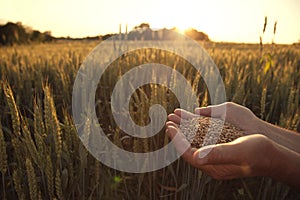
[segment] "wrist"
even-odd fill
[[[272,164],[272,172],[269,177],[270,177],[275,180],[282,182],[290,186],[296,190],[296,191],[300,191],[300,172],[299,168],[300,164],[300,154],[274,142],[276,145],[274,150],[275,156],[273,160],[274,160]]]
[[[256,118],[252,124],[254,132],[255,133],[261,134],[266,136],[268,131],[267,132],[268,123],[258,118]]]
[[[278,159],[279,151],[277,145],[279,145],[267,137],[262,134],[261,135],[262,141],[259,145],[263,147],[262,149],[264,153],[263,152],[263,157],[257,160],[257,166],[259,167],[257,170],[258,174],[256,175],[274,178],[282,171],[282,167],[281,163],[279,163],[281,159]],[[279,166],[280,164],[280,168]]]
[[[269,173],[266,175],[269,177],[276,180],[282,179],[278,176],[282,175],[285,176],[285,175],[281,173],[283,173],[285,172],[283,164],[284,159],[283,158],[283,154],[281,148],[281,146],[274,142],[272,142],[272,148],[270,148],[269,157],[271,160],[271,164],[269,170],[268,169]]]

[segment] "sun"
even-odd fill
[[[191,28],[190,26],[186,26],[186,25],[181,26],[177,23],[176,25],[176,23],[173,25],[171,25],[164,28],[169,28],[170,30],[175,31],[178,33],[182,34],[186,34],[184,33]]]
[[[196,19],[192,19],[187,15],[177,14],[179,13],[175,11],[171,12],[172,11],[168,12],[166,11],[165,17],[159,16],[161,15],[151,16],[151,20],[149,20],[150,26],[158,29],[163,28],[165,28],[175,30],[179,33],[184,34],[185,31],[191,27],[195,28],[197,27],[193,27],[197,24],[193,21]]]
[[[185,33],[188,28],[179,28],[175,27],[174,30],[175,31],[181,34],[185,34]]]
[[[186,20],[183,18],[179,19],[178,18],[175,22],[174,26],[177,27],[179,33],[185,34],[184,33],[184,32],[192,27],[192,25],[187,21],[189,20]]]
[[[191,28],[192,24],[191,25],[190,21],[183,17],[177,17],[179,18],[175,18],[171,21],[167,21],[166,24],[170,24],[171,27],[171,23],[173,27],[176,27],[176,31],[179,33],[184,34],[186,30],[189,30],[187,29]]]

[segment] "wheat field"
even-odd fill
[[[162,199],[293,199],[297,194],[285,185],[267,178],[251,178],[228,181],[216,181],[199,171],[192,168],[181,159],[158,171],[140,174],[126,173],[111,169],[98,161],[87,151],[79,139],[74,125],[71,112],[73,84],[78,70],[87,55],[98,44],[95,42],[63,42],[7,47],[0,47],[0,149],[1,153],[0,162],[1,181],[0,186],[0,199]],[[255,44],[202,43],[220,70],[226,89],[227,100],[247,106],[260,118],[277,125],[296,131],[300,129],[300,49],[291,45],[265,45],[263,49]],[[153,60],[152,54],[164,54],[156,51],[146,52],[139,50],[128,56],[131,62],[117,61],[112,64],[100,80],[98,85],[99,91],[96,98],[99,122],[110,140],[120,147],[132,152],[149,152],[166,145],[169,141],[163,130],[150,139],[139,139],[130,137],[116,126],[110,108],[110,96],[117,80],[132,67],[128,63],[142,64],[145,60],[159,62],[175,68],[187,79],[197,94],[200,106],[210,105],[209,95],[205,85],[196,71],[191,68],[187,62],[180,60],[175,62],[174,56],[165,54]],[[179,106],[178,101],[172,92],[167,88],[156,85],[145,85],[134,93],[130,101],[130,109],[133,120],[140,125],[147,124],[149,107],[153,104],[159,103],[170,113]]]

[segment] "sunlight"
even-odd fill
[[[175,31],[181,34],[185,34],[186,30],[188,30],[188,28],[183,28],[185,29],[182,28],[174,27],[173,31]]]
[[[171,29],[176,27],[179,33],[183,33],[187,28],[194,28],[207,34],[212,40],[219,41],[252,42],[258,42],[258,38],[261,33],[264,17],[267,16],[269,21],[264,40],[270,43],[272,36],[272,27],[275,21],[278,21],[278,25],[275,40],[276,43],[291,43],[299,41],[300,27],[296,19],[300,19],[300,13],[298,9],[300,5],[300,1],[296,0],[278,0],[278,3],[274,3],[270,0],[255,0],[246,2],[235,0],[230,0],[224,1],[220,0],[210,1],[186,0],[185,1],[157,0],[146,1],[132,0],[125,1],[119,0],[114,0],[103,2],[103,0],[89,0],[84,2],[80,0],[73,1],[69,0],[38,1],[34,0],[14,0],[10,1],[0,1],[0,11],[1,15],[0,20],[5,21],[20,22],[33,28],[42,31],[50,30],[54,36],[61,36],[82,37],[100,35],[118,32],[120,23],[123,26],[128,25],[129,30],[134,27],[142,23],[149,23],[151,28],[156,29],[166,28]],[[65,13],[63,18],[56,13]],[[67,9],[71,4],[73,9]]]
[[[179,24],[181,23],[175,25],[177,29],[178,32],[182,34],[186,33],[184,32],[190,29],[191,27],[192,29],[192,25],[187,25],[186,23],[184,24]]]

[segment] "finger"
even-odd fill
[[[229,164],[240,164],[242,160],[241,159],[241,150],[240,147],[242,146],[237,144],[239,143],[233,143],[229,143],[219,144],[206,146],[201,148],[194,153],[196,154],[198,158],[197,163],[200,165],[210,165]]]
[[[196,150],[195,148],[191,148],[191,146],[189,142],[188,142],[183,134],[178,131],[178,129],[172,126],[169,126],[166,131],[168,135],[171,139],[171,141],[174,145],[177,151],[183,158],[185,160],[191,164],[195,166],[194,154]]]
[[[167,127],[172,126],[176,128],[178,128],[178,124],[177,124],[172,121],[167,121],[166,124]]]
[[[181,120],[181,119],[178,115],[171,113],[173,114],[169,114],[168,117],[169,120],[179,125]]]
[[[211,114],[211,108],[209,107],[200,107],[195,109],[195,114],[196,114],[204,116],[210,116]]]
[[[168,127],[167,125],[166,131],[167,135],[172,139],[174,138],[178,131],[179,130],[175,127],[170,125]]]
[[[226,165],[206,165],[199,167],[200,170],[207,174],[215,179],[220,180],[228,180],[236,178],[248,177],[251,176],[251,171],[250,173],[249,167],[239,166],[241,165],[228,164],[224,164]]]
[[[197,115],[188,111],[187,111],[183,109],[175,109],[174,113],[180,117],[180,118],[185,119],[191,119],[197,117],[199,117],[199,115]]]
[[[226,103],[221,104],[217,105],[216,105],[205,107],[196,108],[195,110],[195,114],[209,117],[225,119],[226,113],[226,107],[227,109]]]

